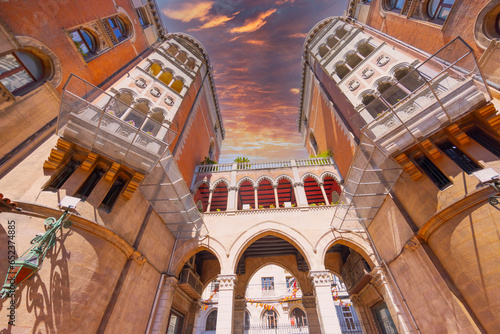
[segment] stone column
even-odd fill
[[[185,334],[186,333],[190,333],[188,334],[194,333],[196,332],[197,320],[199,317],[200,309],[201,311],[201,306],[198,300],[195,300],[191,305],[189,309],[189,312],[186,318],[187,322],[187,326]]]
[[[228,189],[227,209],[227,211],[237,210],[236,209],[236,186],[230,186]]]
[[[275,198],[276,208],[279,208],[279,202],[278,193],[277,191],[278,185],[273,185],[274,194]]]
[[[234,306],[234,288],[236,281],[236,275],[232,274],[233,275],[218,275],[219,287],[218,307],[217,320],[216,334],[227,334],[232,333],[233,318]]]
[[[293,185],[294,189],[295,187],[295,192],[297,204],[298,207],[307,207],[308,205],[307,197],[305,191],[303,182],[295,182]]]
[[[302,296],[302,304],[305,310],[308,326],[308,334],[321,334],[321,328],[320,323],[318,317],[318,313],[316,309],[316,302],[314,296],[310,295],[311,296]]]
[[[246,302],[246,298],[237,298],[235,299],[234,310],[234,323],[233,334],[244,334],[245,318]]]
[[[340,334],[342,333],[331,291],[331,277],[329,271],[325,270],[323,271],[310,271],[309,276],[313,283],[317,308],[318,316],[321,328],[321,334]]]
[[[210,212],[211,204],[212,199],[214,190],[211,189],[209,192],[209,196],[206,212]]]
[[[413,332],[412,327],[410,324],[403,306],[395,291],[393,289],[386,274],[384,269],[381,267],[376,267],[370,274],[372,277],[371,283],[375,286],[378,291],[383,295],[383,299],[387,306],[391,315],[393,321],[395,325],[398,329],[400,333],[408,333]]]
[[[371,326],[370,322],[367,316],[366,312],[362,299],[359,295],[350,295],[349,297],[356,312],[359,320],[360,324],[364,330],[364,333],[369,334],[370,334],[374,333]]]
[[[326,205],[330,204],[328,200],[328,198],[326,192],[324,188],[324,183],[322,182],[320,183],[319,184],[320,188],[323,195],[324,200]]]
[[[254,189],[255,209],[258,209],[258,187],[256,186],[255,185]]]
[[[167,331],[168,323],[171,307],[173,300],[178,280],[174,277],[166,277],[163,286],[162,286],[154,319],[152,328],[151,333],[156,334],[162,334]]]

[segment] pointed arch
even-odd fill
[[[236,186],[238,189],[240,188],[242,183],[246,182],[250,182],[254,188],[256,186],[256,182],[250,177],[246,176],[244,177],[238,181]]]
[[[270,176],[264,175],[262,176],[260,176],[255,182],[255,183],[258,187],[263,180],[268,180],[271,184],[272,185],[276,184],[275,183],[275,182]]]
[[[210,190],[215,190],[215,189],[220,183],[224,183],[229,189],[230,185],[230,184],[228,180],[224,178],[220,178],[212,182],[212,187],[211,185]]]
[[[310,172],[306,172],[303,176],[302,174],[301,181],[304,182],[306,178],[312,178],[318,183],[322,182],[321,181],[319,177],[318,179],[318,176]]]

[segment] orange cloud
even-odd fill
[[[276,5],[281,5],[286,3],[289,2],[293,4],[296,1],[294,0],[278,0],[274,3],[276,3]]]
[[[298,95],[300,92],[301,91],[297,88],[294,88],[290,89],[290,92],[294,95]]]
[[[207,15],[215,2],[213,1],[202,1],[195,3],[184,3],[180,4],[178,8],[174,8],[170,7],[167,9],[163,9],[163,14],[172,19],[177,20],[184,22],[189,22],[195,19],[202,21],[206,20]]]
[[[296,34],[289,35],[289,37],[296,38],[304,38],[308,35],[305,33],[294,33]]]
[[[200,18],[200,21],[209,21],[197,28],[194,28],[188,30],[190,31],[197,31],[201,30],[215,27],[223,25],[227,22],[235,18],[236,15],[240,13],[240,11],[238,11],[231,16],[221,15],[212,16],[210,17]]]
[[[274,9],[270,9],[265,12],[261,13],[255,18],[245,20],[244,25],[239,27],[236,27],[230,30],[231,33],[244,33],[253,32],[259,29],[267,23],[266,18],[267,18],[271,15],[277,11],[277,9],[273,8]]]
[[[246,43],[257,45],[264,45],[265,43],[265,41],[261,40],[247,40]]]

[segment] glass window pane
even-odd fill
[[[40,58],[39,58],[33,54],[27,52],[23,52],[21,51],[19,52],[15,52],[16,55],[27,69],[36,80],[40,80],[43,77],[44,73],[44,67],[42,62]]]
[[[11,92],[22,87],[34,82],[34,81],[30,76],[25,70],[22,70],[2,79],[0,79],[0,81],[6,88],[8,90]]]
[[[95,44],[92,37],[86,32],[85,31],[81,31],[81,33],[85,40],[87,44],[91,51],[93,51],[95,48]]]
[[[79,31],[73,31],[75,32],[71,32],[70,35],[75,44],[83,56],[86,57],[90,52],[85,43],[78,32]]]
[[[20,65],[12,54],[10,54],[0,57],[0,74],[4,73],[17,68],[21,66]]]

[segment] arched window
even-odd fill
[[[224,182],[220,182],[215,189],[212,195],[212,197],[210,211],[227,211],[228,191],[227,185]]]
[[[324,44],[323,44],[319,46],[319,55],[320,57],[324,57],[328,52],[329,51],[328,47]]]
[[[255,195],[253,186],[251,182],[249,181],[244,181],[240,186],[238,190],[238,210],[241,210],[247,208],[255,208]]]
[[[390,105],[394,105],[396,104],[403,99],[408,95],[408,92],[404,91],[399,85],[393,85],[391,82],[387,81],[383,81],[378,83],[377,88],[380,93],[381,93],[383,99],[389,103]]]
[[[375,49],[375,47],[367,42],[363,42],[365,43],[360,43],[357,47],[358,52],[364,57],[366,57],[370,55]]]
[[[347,54],[345,58],[347,63],[352,69],[356,67],[362,60],[355,52],[350,52],[352,53]]]
[[[192,69],[194,69],[196,65],[195,60],[193,58],[189,58],[186,64],[186,66]]]
[[[174,44],[172,44],[167,50],[168,53],[173,56],[177,56],[175,55],[177,54],[179,50],[178,47]]]
[[[344,37],[348,32],[345,28],[341,27],[342,28],[338,28],[335,32],[335,34],[339,39],[340,37],[340,39]]]
[[[303,327],[303,326],[307,326],[307,319],[305,313],[301,309],[297,308],[294,308],[290,314],[290,322],[292,326]]]
[[[159,78],[160,82],[161,81],[167,85],[169,85],[173,78],[173,76],[171,72],[167,71],[163,72]]]
[[[455,0],[430,0],[427,5],[427,13],[430,19],[434,20],[438,20],[445,21],[449,14],[452,6],[454,4]]]
[[[133,103],[134,102],[134,98],[131,92],[126,91],[122,91],[124,92],[121,92],[116,95],[114,100],[109,104],[107,110],[106,108],[106,112],[110,114],[119,118],[123,116],[124,114],[130,107]]]
[[[366,106],[366,110],[370,113],[370,115],[374,118],[378,117],[381,114],[385,112],[388,108],[385,104],[372,93],[366,93],[362,98],[362,103]]]
[[[179,53],[176,58],[182,63],[185,63],[187,60],[187,53],[183,51],[179,52]]]
[[[97,53],[98,43],[96,38],[89,30],[85,29],[78,29],[68,33],[76,46],[84,58],[86,61]]]
[[[150,118],[145,124],[142,129],[142,131],[147,133],[155,137],[158,133],[164,120],[164,115],[162,111],[154,111],[150,116]]]
[[[116,40],[112,40],[114,44],[117,44],[121,42],[129,37],[127,26],[122,18],[118,16],[113,16],[115,17],[108,18],[107,20]]]
[[[332,48],[340,41],[333,35],[332,35],[327,38],[327,45],[331,48]]]
[[[309,205],[313,204],[317,205],[321,203],[326,204],[325,201],[323,194],[319,185],[315,179],[311,177],[307,177],[304,181],[304,187],[306,194],[307,201]]]
[[[283,178],[279,180],[278,185],[277,191],[278,195],[278,200],[280,207],[285,207],[286,202],[286,206],[293,206],[297,204],[296,202],[294,190],[291,183],[288,179],[284,178]]]
[[[265,328],[277,328],[277,315],[275,311],[273,310],[268,310],[264,312],[263,317],[263,324]]]
[[[259,207],[268,208],[272,205],[275,206],[276,203],[274,195],[274,190],[273,186],[269,180],[265,179],[260,182],[257,192],[258,202]]]
[[[150,74],[151,74],[156,77],[161,71],[162,69],[161,65],[157,63],[152,63],[149,69]]]
[[[425,84],[425,81],[418,71],[415,70],[411,71],[409,67],[404,67],[396,70],[394,76],[399,82],[399,84],[403,86],[411,92],[415,91],[420,87]]]
[[[335,68],[335,72],[340,79],[342,79],[348,75],[350,71],[348,67],[345,64],[341,63],[339,64],[337,64]]]
[[[217,320],[217,310],[213,310],[208,316],[206,322],[206,331],[214,331],[216,330]]]
[[[172,89],[180,94],[182,91],[184,84],[182,80],[177,78],[171,86]]]
[[[29,90],[30,89],[36,87],[36,84],[44,79],[45,75],[45,70],[43,62],[39,57],[31,53],[23,51],[18,51],[0,57],[0,81],[5,87],[9,91],[14,95],[18,95]]]
[[[388,10],[400,12],[404,6],[405,0],[387,0],[386,3],[386,7]],[[439,1],[441,0],[437,0]]]

